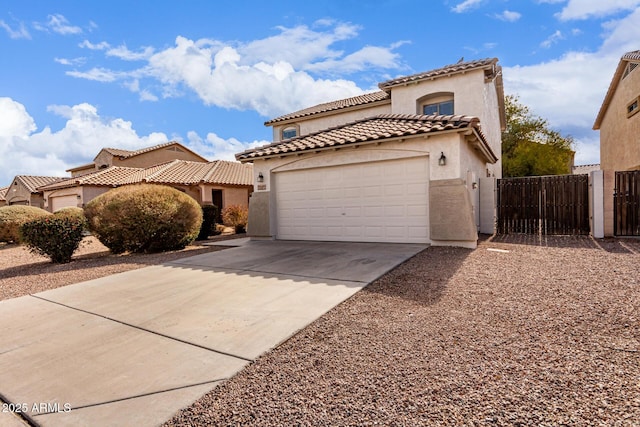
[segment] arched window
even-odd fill
[[[298,130],[296,126],[291,126],[284,128],[282,131],[282,139],[288,139],[296,137],[298,134]]]
[[[454,98],[453,93],[446,92],[444,93],[440,93],[430,94],[419,99],[417,104],[418,110],[418,114],[429,115],[453,115],[455,110],[454,105]]]

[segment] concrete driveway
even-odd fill
[[[0,397],[4,402],[3,409],[20,409],[31,423],[44,426],[156,426],[169,419],[173,414],[233,375],[260,355],[274,347],[386,272],[424,249],[424,245],[271,241],[253,241],[237,247],[119,274],[28,296],[0,302]],[[7,412],[0,412],[0,425],[19,425],[20,420]]]

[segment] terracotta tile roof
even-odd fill
[[[6,199],[6,194],[9,187],[3,187],[1,188],[0,189],[0,201],[5,201]]]
[[[183,145],[175,141],[171,141],[166,143],[160,144],[153,146],[144,148],[137,150],[129,150],[114,148],[103,148],[102,151],[106,151],[116,157],[123,159],[132,157],[149,152],[169,147],[174,145],[180,148],[181,150],[189,152],[203,159],[203,162],[207,160]]]
[[[284,115],[265,122],[265,125],[271,125],[283,121],[305,117],[321,113],[344,109],[350,107],[361,106],[378,102],[385,101],[390,102],[391,98],[389,93],[382,91],[375,92],[353,97],[321,104]]]
[[[387,90],[394,86],[400,85],[425,79],[431,79],[469,71],[474,69],[492,67],[496,65],[499,60],[496,58],[489,58],[484,59],[455,63],[437,69],[408,76],[401,77],[383,82],[378,85],[381,90]]]
[[[202,183],[226,185],[242,185],[249,186],[253,184],[253,177],[252,166],[236,162],[222,161],[220,160],[206,163],[180,160],[175,160],[147,168],[133,168],[114,166],[92,173],[69,179],[40,187],[39,190],[44,191],[85,185],[98,186],[108,186],[115,187],[124,185],[144,182],[162,184],[196,185]]]
[[[367,142],[383,141],[387,139],[452,130],[458,130],[470,128],[474,129],[484,150],[488,150],[488,157],[495,158],[488,145],[484,136],[480,130],[479,119],[475,117],[456,115],[418,115],[384,114],[356,121],[299,137],[248,150],[236,155],[236,159],[247,162],[260,157],[282,156],[301,152],[332,148]]]
[[[600,109],[593,126],[593,130],[599,130],[605,114],[610,104],[614,94],[619,84],[620,80],[622,80],[626,68],[628,63],[640,63],[640,50],[626,52],[621,58],[615,71],[611,82]]]
[[[41,186],[37,189],[44,191],[85,185],[102,186],[109,186],[113,187],[138,182],[144,177],[143,173],[145,169],[139,168],[133,168],[114,166],[109,167],[95,172],[80,176],[71,178]]]
[[[245,164],[234,162],[219,160],[207,163],[176,160],[165,164],[152,173],[148,174],[145,179],[146,182],[182,184],[187,185],[195,185],[201,183],[231,185],[253,185],[253,175],[252,168],[247,168]]]
[[[38,176],[22,175],[17,175],[13,181],[19,181],[32,193],[37,193],[39,187],[56,182],[66,179],[61,177]]]

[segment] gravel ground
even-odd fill
[[[24,246],[0,244],[0,300],[18,297],[121,272],[163,263],[184,257],[223,249],[215,246],[203,246],[201,242],[196,242],[183,250],[154,254],[135,254],[113,255],[109,253],[108,249],[92,236],[84,238],[80,247],[74,255],[71,263],[63,264],[54,264],[50,262],[49,258],[33,254]],[[219,240],[237,237],[235,236],[220,236],[212,239]]]
[[[595,240],[584,237],[559,237],[540,239],[521,235],[483,240],[476,251],[454,248],[430,248],[393,270],[267,354],[175,416],[166,426],[253,425],[272,426],[311,425],[315,426],[372,425],[406,426],[427,425],[640,426],[640,240]]]

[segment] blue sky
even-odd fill
[[[499,58],[504,71],[505,93],[516,95],[538,115],[548,119],[553,128],[576,138],[576,164],[599,163],[598,133],[590,130],[621,55],[640,48],[640,0],[403,0],[385,1],[349,0],[309,2],[291,1],[138,1],[0,0],[0,185],[7,185],[15,174],[66,176],[65,169],[90,162],[102,147],[134,149],[176,139],[210,159],[233,159],[233,154],[271,140],[271,129],[262,125],[266,120],[304,107],[377,89],[380,81],[456,63],[459,59]]]

